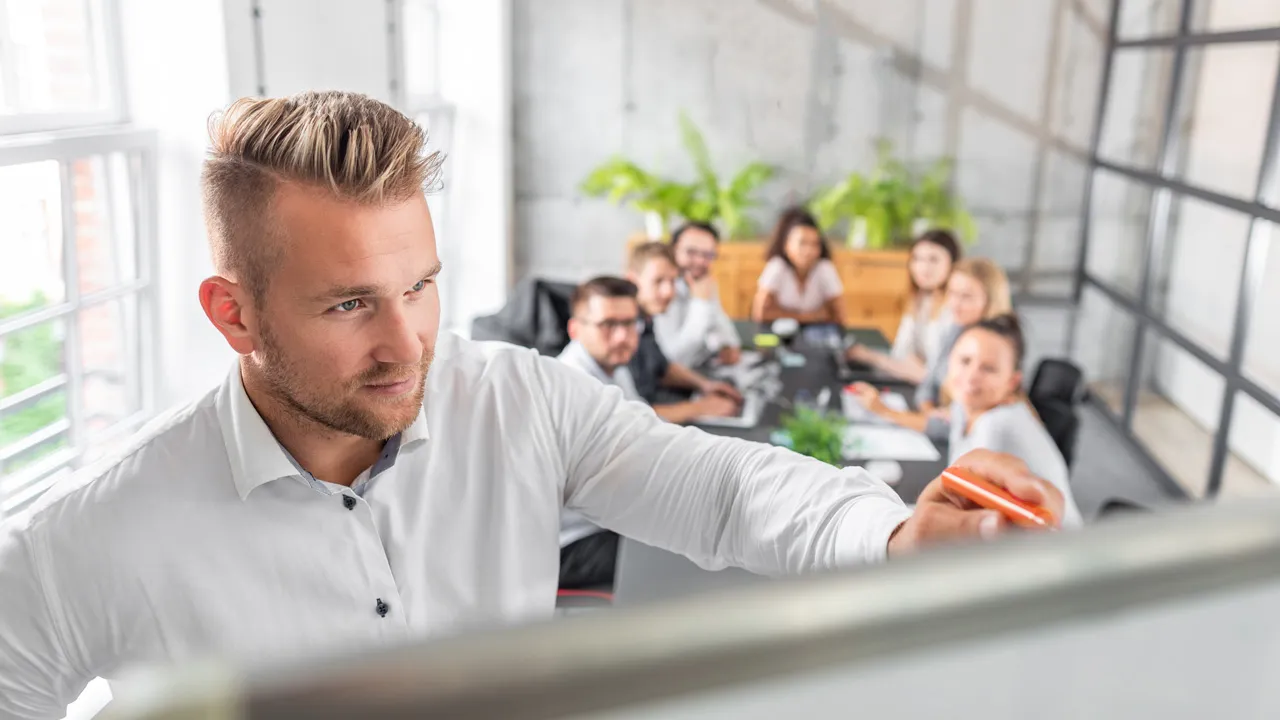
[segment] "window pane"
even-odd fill
[[[1196,0],[1192,23],[1193,29],[1204,31],[1225,31],[1280,26],[1280,4],[1267,0]]]
[[[59,320],[35,325],[0,338],[0,476],[8,475],[67,445],[67,396],[65,390],[65,362],[64,349],[65,327]]]
[[[83,375],[83,414],[86,430],[91,442],[93,436],[109,429],[116,423],[129,417],[141,409],[138,318],[136,299],[131,296],[85,309],[78,315]]]
[[[1257,232],[1264,238],[1270,237],[1268,241],[1264,241],[1265,257],[1259,260],[1263,263],[1262,278],[1252,305],[1253,310],[1249,325],[1242,366],[1242,373],[1274,394],[1280,395],[1280,325],[1275,314],[1275,309],[1280,307],[1280,249],[1275,246],[1280,237],[1273,224],[1261,222]]]
[[[1132,425],[1133,432],[1168,473],[1194,497],[1203,497],[1208,479],[1214,435],[1218,427],[1225,382],[1222,378],[1193,356],[1155,331],[1147,334],[1142,365],[1142,381],[1139,387]]]
[[[1245,393],[1237,393],[1235,401],[1229,440],[1230,453],[1224,471],[1221,495],[1235,497],[1274,493],[1277,489],[1276,484],[1280,482],[1280,456],[1274,450],[1280,446],[1280,419]]]
[[[130,177],[130,157],[119,154],[77,160],[72,165],[72,180],[75,196],[76,242],[80,293],[85,294],[110,288],[138,277],[137,239],[135,230]]]
[[[1099,152],[1104,159],[1149,170],[1154,168],[1159,151],[1171,78],[1173,52],[1168,49],[1131,48],[1115,51],[1102,135],[1100,139]]]
[[[1250,217],[1187,197],[1175,198],[1175,219],[1167,247],[1168,265],[1153,297],[1153,311],[1181,333],[1224,361],[1229,355],[1241,270],[1250,227]]]
[[[1135,319],[1094,287],[1086,286],[1083,291],[1076,324],[1074,345],[1076,361],[1084,371],[1091,391],[1118,415],[1122,412],[1124,395],[1133,340],[1137,327]]]
[[[6,52],[0,59],[0,114],[53,114],[99,112],[109,109],[111,93],[106,80],[106,58],[102,0],[0,0],[0,33],[6,35],[0,41]]]
[[[1186,83],[1183,96],[1183,127],[1187,138],[1184,170],[1182,176],[1188,184],[1243,198],[1252,198],[1255,194],[1280,51],[1280,43],[1251,43],[1189,48],[1187,54]]]
[[[52,160],[45,162],[0,167],[0,260],[0,318],[11,317],[24,311],[62,302],[66,298],[62,270],[62,215],[58,164]]]
[[[1077,261],[1080,239],[1083,191],[1087,170],[1084,162],[1056,151],[1048,151],[1044,177],[1044,185],[1040,202],[1037,235],[1034,242],[1032,292],[1055,295],[1070,294]]]
[[[1098,170],[1094,178],[1090,219],[1091,224],[1086,269],[1090,274],[1126,294],[1136,298],[1139,288],[1144,257],[1147,225],[1152,196],[1151,188],[1110,172]]]
[[[1121,0],[1121,4],[1117,30],[1120,38],[1125,39],[1172,35],[1176,33],[1178,26],[1178,16],[1182,0]]]

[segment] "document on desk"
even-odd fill
[[[844,430],[843,456],[848,460],[935,461],[940,459],[940,454],[936,447],[924,434],[904,428],[869,425],[854,425]]]
[[[850,422],[860,424],[883,425],[887,426],[893,424],[888,421],[874,414],[859,402],[856,396],[849,392],[841,392],[841,406],[844,417]],[[908,402],[902,394],[894,392],[884,391],[881,395],[881,400],[889,409],[900,412],[905,412],[909,410]]]

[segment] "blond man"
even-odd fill
[[[55,487],[25,513],[0,527],[0,717],[59,717],[92,676],[113,677],[126,668],[211,656],[236,663],[342,651],[552,613],[557,582],[559,513],[563,506],[624,535],[685,554],[706,566],[737,565],[771,575],[881,560],[931,541],[998,531],[994,516],[952,504],[940,491],[925,494],[914,516],[884,484],[858,470],[841,470],[780,450],[666,424],[648,409],[565,364],[505,345],[475,343],[438,331],[439,303],[435,281],[441,269],[424,191],[437,177],[441,158],[423,153],[425,135],[410,120],[382,103],[351,93],[308,93],[288,98],[238,101],[211,123],[212,149],[203,172],[204,204],[216,274],[202,283],[198,295],[209,320],[240,357],[222,384],[200,400],[151,422],[124,452]],[[979,457],[976,465],[1026,498],[1060,504],[1052,490],[1010,459]]]

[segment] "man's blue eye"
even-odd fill
[[[335,309],[344,312],[350,312],[359,308],[360,301],[357,299],[352,299],[335,306]]]
[[[425,279],[421,280],[413,286],[412,291],[416,293],[422,291],[425,287],[428,281]]]

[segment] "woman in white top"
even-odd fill
[[[855,345],[848,350],[850,360],[870,365],[905,381],[918,384],[924,379],[927,367],[943,352],[943,335],[950,321],[945,302],[946,289],[953,265],[961,258],[961,248],[954,235],[946,230],[934,229],[923,234],[914,241],[911,247],[908,269],[912,291],[890,352],[886,354],[860,345]]]
[[[751,317],[758,322],[766,322],[782,318],[793,318],[802,323],[835,323],[843,326],[842,296],[843,285],[831,260],[830,251],[812,215],[798,206],[785,211],[778,221],[768,253],[768,261],[759,279]]]
[[[966,258],[955,263],[947,285],[947,303],[950,320],[942,335],[941,350],[930,362],[914,394],[915,411],[897,411],[885,405],[877,389],[866,383],[855,383],[854,388],[860,402],[873,413],[898,425],[922,432],[939,439],[947,437],[949,418],[949,397],[945,389],[950,351],[962,328],[981,320],[1013,312],[1007,276],[997,264],[987,258]]]
[[[1063,527],[1081,526],[1082,520],[1068,481],[1068,469],[1061,453],[1022,391],[1022,374],[1020,369],[1025,349],[1024,338],[1016,316],[1008,314],[980,321],[967,327],[958,337],[950,354],[947,384],[952,397],[949,453],[951,462],[973,449],[983,449],[1014,455],[1024,461],[1032,473],[1054,484],[1063,495],[1064,505]]]

